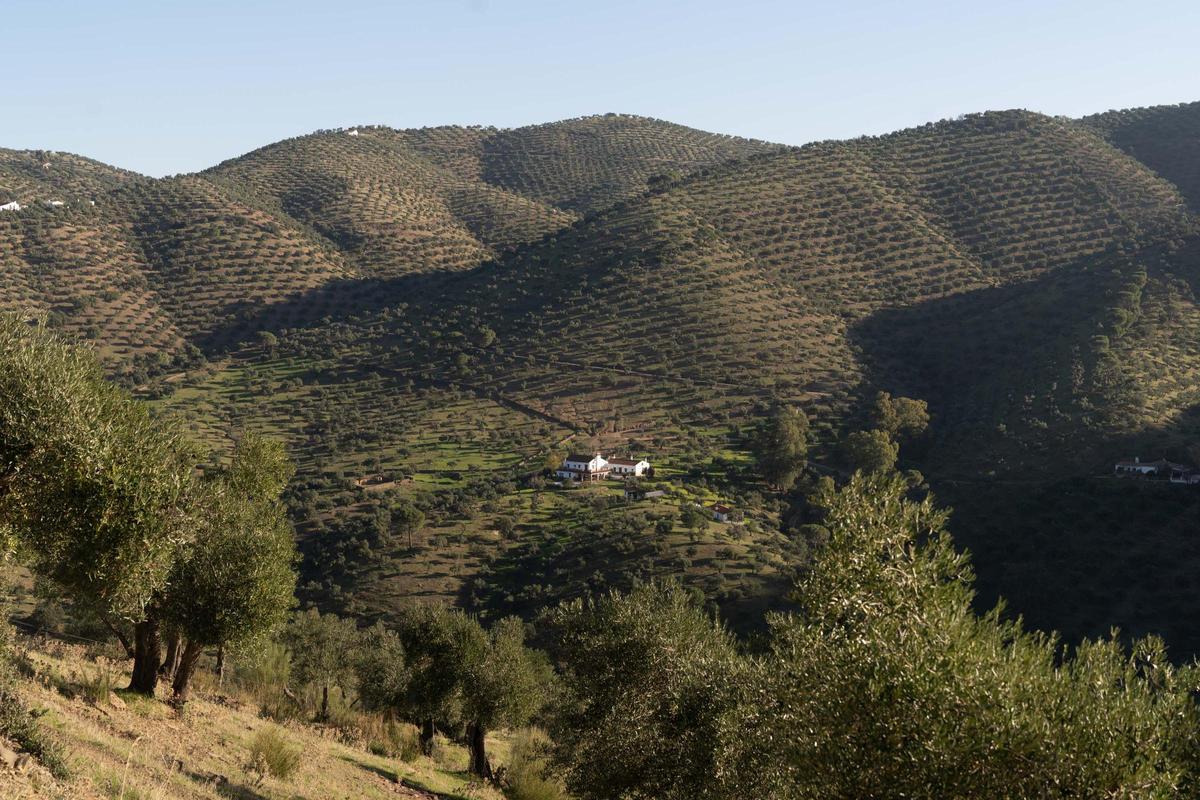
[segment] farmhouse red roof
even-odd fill
[[[564,460],[571,462],[589,462],[596,456],[590,455],[571,454]]]

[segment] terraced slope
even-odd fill
[[[94,207],[48,208],[33,206],[18,213],[0,213],[0,307],[48,313],[82,338],[92,341],[104,357],[121,368],[132,369],[140,362],[166,364],[183,350],[184,337],[160,296],[151,285],[149,266],[140,248],[127,236],[127,228]]]
[[[1150,172],[1142,164],[1115,151],[1100,138],[1066,121],[1027,112],[1012,111],[981,114],[858,142],[882,178],[907,196],[1000,282],[1029,277],[1101,251],[1115,242],[1136,236],[1151,237],[1180,224],[1186,213],[1178,189]]]
[[[210,345],[236,340],[245,334],[242,323],[251,317],[266,318],[275,326],[286,326],[296,318],[275,313],[284,301],[355,274],[334,249],[291,220],[255,207],[203,179],[183,177],[125,188],[111,194],[106,202],[112,214],[128,227],[130,237],[145,257],[149,285],[163,300],[177,327],[194,341]],[[305,309],[287,306],[289,313],[298,315]]]
[[[1188,233],[1191,223],[1177,190],[1139,164],[1073,124],[1023,112],[1002,112],[871,139],[817,145],[733,162],[665,186],[577,224],[570,231],[477,271],[457,284],[420,325],[457,330],[468,344],[479,327],[496,331],[501,347],[496,354],[465,348],[479,363],[474,371],[509,393],[520,383],[522,398],[592,426],[617,413],[628,419],[639,402],[611,388],[613,367],[640,377],[715,386],[745,398],[775,393],[796,398],[833,397],[843,410],[864,377],[861,353],[884,328],[859,323],[885,310],[918,307],[955,295],[1001,299],[984,291],[1039,279],[1060,270],[1073,270],[1113,249]],[[1059,297],[1072,308],[1109,309],[1105,282],[1079,285],[1080,297]],[[912,368],[905,355],[881,349],[868,360],[876,369],[885,352],[891,363],[879,375]],[[1004,341],[1004,328],[974,331],[981,342]],[[695,408],[695,399],[681,392],[677,408]],[[547,364],[575,365],[569,373],[543,368]],[[453,350],[453,336],[443,336],[437,347]],[[1085,341],[1098,331],[1089,320]],[[416,360],[438,356],[421,350]]]
[[[497,132],[483,143],[481,176],[487,182],[561,208],[585,214],[601,209],[642,192],[654,178],[683,176],[704,167],[779,149],[777,145],[707,132],[644,117],[609,114]]]
[[[612,115],[512,130],[449,127],[399,131],[377,126],[321,133],[282,142],[225,163],[205,173],[213,179],[246,188],[323,234],[345,251],[364,272],[379,276],[470,268],[520,244],[535,241],[572,223],[579,215],[643,191],[653,175],[677,173],[778,147],[720,136],[642,118]]]
[[[1114,145],[1138,160],[1179,188],[1194,211],[1200,211],[1200,102],[1170,106],[1162,106],[1109,112],[1085,117],[1080,121],[1083,126],[1098,132]]]

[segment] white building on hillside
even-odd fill
[[[614,475],[623,476],[639,477],[643,476],[650,467],[649,461],[643,459],[639,460],[619,458],[614,458],[607,461]]]
[[[18,202],[14,201],[0,205],[0,211],[20,211],[22,207]]]
[[[598,452],[592,455],[574,454],[569,455],[555,473],[557,477],[567,480],[582,481],[602,480],[611,477],[639,477],[644,475],[650,470],[650,463],[644,459],[637,460],[620,458],[606,459]]]
[[[566,480],[587,481],[601,480],[607,478],[611,472],[607,461],[601,454],[597,453],[591,456],[579,454],[572,454],[567,456],[562,465],[556,472],[557,476]]]

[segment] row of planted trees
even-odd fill
[[[67,345],[44,326],[9,315],[0,319],[0,550],[6,557],[15,551],[31,569],[105,622],[133,659],[130,689],[153,695],[162,675],[170,676],[177,701],[186,701],[192,676],[204,647],[243,645],[267,633],[283,621],[292,604],[295,583],[293,538],[280,497],[292,471],[282,447],[254,436],[243,437],[227,467],[202,475],[195,466],[202,460],[179,426],[160,418],[105,379],[92,353]],[[172,656],[164,665],[164,643]]]

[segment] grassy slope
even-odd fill
[[[289,722],[283,735],[303,752],[298,773],[287,782],[268,777],[261,785],[247,767],[250,741],[257,731],[277,724],[259,716],[259,708],[251,699],[214,690],[201,678],[201,691],[182,717],[161,702],[118,691],[124,706],[86,700],[86,688],[103,669],[118,677],[123,666],[95,660],[83,648],[42,642],[27,654],[38,675],[23,687],[29,704],[45,711],[42,721],[66,747],[74,775],[67,781],[56,781],[39,767],[20,774],[0,769],[0,795],[7,799],[34,798],[149,800],[203,800],[234,797],[244,800],[327,800],[331,798],[411,798],[415,800],[459,799],[498,800],[499,793],[471,782],[465,772],[465,754],[450,745],[442,761],[420,758],[410,763],[369,753],[362,744],[340,742],[331,729]],[[504,740],[499,736],[492,749],[503,758]]]

